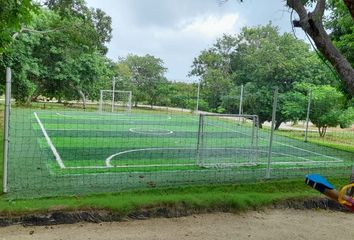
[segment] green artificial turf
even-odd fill
[[[28,137],[23,141],[13,140],[26,147],[22,150],[20,145],[14,146],[17,151],[25,154],[25,160],[33,159],[28,163],[15,158],[13,168],[10,172],[13,176],[12,180],[19,181],[20,187],[14,182],[10,183],[20,191],[15,194],[0,195],[0,215],[12,215],[37,212],[44,212],[56,210],[71,210],[104,209],[122,214],[126,214],[138,210],[157,207],[181,208],[199,211],[222,210],[238,211],[266,206],[275,202],[291,199],[304,198],[321,195],[304,184],[303,177],[306,173],[311,172],[311,169],[304,170],[300,173],[293,169],[288,169],[284,166],[278,166],[280,170],[273,172],[276,178],[295,177],[295,180],[269,181],[262,182],[256,180],[257,176],[264,179],[264,170],[258,171],[256,166],[254,171],[247,167],[230,170],[218,174],[219,170],[202,170],[204,174],[196,175],[202,178],[193,184],[204,184],[200,186],[186,186],[193,183],[189,175],[190,167],[170,170],[180,170],[186,173],[174,183],[169,185],[178,186],[174,188],[166,188],[169,184],[165,184],[163,188],[145,190],[88,195],[87,193],[98,193],[104,191],[121,191],[122,189],[111,187],[101,189],[93,186],[105,184],[119,185],[121,180],[129,183],[125,190],[144,187],[155,188],[154,183],[149,180],[159,180],[148,172],[144,173],[143,169],[134,169],[138,172],[132,175],[144,183],[133,185],[128,173],[117,181],[108,172],[97,175],[93,174],[97,170],[76,170],[68,173],[74,177],[53,177],[57,174],[50,171],[57,170],[58,166],[53,159],[52,153],[44,149],[45,145],[40,145],[42,139],[30,142],[27,138],[42,138],[38,133],[38,128],[32,118],[25,114],[28,118],[17,122],[19,129],[13,128],[12,131],[22,131]],[[299,140],[281,136],[275,138],[278,143],[274,151],[282,151],[285,143],[295,147],[303,147],[303,149],[314,150],[325,149],[325,153],[350,159],[352,155],[348,155],[336,150],[336,146],[332,146],[331,150],[322,147],[317,144],[304,144]],[[346,184],[348,177],[345,171],[339,173],[342,177],[329,179],[338,188]],[[74,152],[87,147],[97,150],[93,147],[100,145],[100,140],[91,147],[84,145],[80,148],[75,148],[72,152],[68,151],[68,157],[74,154]],[[69,194],[76,196],[27,199],[15,199],[19,198],[64,195]],[[260,146],[266,146],[265,140],[268,136],[266,132],[260,131]],[[243,180],[254,183],[214,185],[216,183],[239,181]],[[332,176],[336,168],[324,168],[328,176]],[[91,165],[92,160],[77,161],[83,165]],[[0,175],[2,183],[2,158],[0,158]],[[167,174],[161,181],[171,178],[171,174]],[[210,174],[215,180],[219,177],[220,181],[210,181]],[[1,143],[0,148],[1,157],[3,154],[3,146]],[[296,148],[285,148],[288,152]],[[152,172],[162,170],[151,168]],[[320,167],[312,171],[324,170]],[[321,159],[318,155],[312,159]],[[107,175],[111,177],[105,178],[100,176]],[[81,181],[87,180],[86,185]],[[69,127],[68,123],[62,126]],[[127,168],[129,172],[134,170]],[[68,144],[67,148],[73,147]],[[346,148],[342,146],[338,149]],[[77,173],[80,177],[75,177]],[[0,136],[2,140],[2,131]],[[45,189],[52,185],[49,189]],[[44,188],[41,192],[40,188]]]
[[[197,116],[186,114],[171,115],[160,112],[143,111],[119,114],[101,114],[93,112],[63,111],[58,108],[53,110],[29,109],[16,108],[12,110],[10,128],[9,171],[8,184],[10,192],[8,198],[17,198],[55,196],[112,192],[158,187],[162,188],[206,184],[221,184],[237,182],[254,182],[265,178],[268,160],[269,130],[260,130],[253,133],[252,124],[213,116],[205,117],[202,134],[198,140],[199,120]],[[332,176],[340,176],[347,173],[352,166],[353,153],[306,142],[291,137],[275,134],[272,151],[271,179],[302,178],[307,173],[315,171]],[[44,132],[46,132],[53,146],[50,146]],[[60,156],[60,161],[53,151],[53,147]]]

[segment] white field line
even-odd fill
[[[114,132],[118,131],[120,130],[114,129],[61,129],[57,128],[59,129],[47,129],[47,131],[99,131]]]
[[[143,149],[136,149],[128,150],[116,153],[108,157],[105,161],[106,166],[109,167],[114,167],[110,162],[114,157],[128,153],[137,152],[146,151],[163,150],[170,150],[187,149],[196,149],[194,148],[145,148]]]
[[[108,157],[105,161],[106,166],[84,166],[66,167],[66,169],[97,169],[120,168],[136,168],[149,167],[182,166],[192,166],[197,165],[193,163],[191,164],[186,163],[184,164],[162,164],[130,165],[113,165],[110,163],[113,158],[117,156],[122,155],[129,153],[143,151],[166,150],[182,150],[180,149],[189,150],[193,150],[196,148],[144,148],[142,149],[136,149],[119,152]],[[294,161],[278,162],[273,162],[272,165],[306,165],[322,163],[328,163],[328,161],[319,161],[311,160],[306,158],[283,153],[274,153],[274,155],[280,155],[288,157],[293,157],[305,160],[301,161],[292,162]],[[264,162],[250,163],[246,162],[244,163],[230,163],[210,164],[206,163],[202,166],[227,166],[233,167],[231,166],[249,166],[264,165],[268,164]],[[210,149],[221,150],[219,149],[225,150],[229,149],[234,150],[237,148],[207,148]],[[237,150],[241,150],[249,151],[254,149],[241,148]],[[331,163],[336,163],[343,162],[341,159],[336,161],[331,161]],[[260,152],[268,153],[268,151],[258,150]]]
[[[109,167],[117,167],[110,163],[113,158],[117,156],[129,153],[136,152],[147,151],[166,150],[195,150],[195,148],[145,148],[141,149],[136,149],[128,150],[116,153],[108,157],[105,161],[106,166]],[[228,149],[233,150],[250,151],[254,151],[254,149],[240,148],[205,148],[210,150],[214,149],[215,150],[224,150]],[[276,155],[280,155],[290,157],[294,157],[302,159],[306,162],[312,162],[314,161],[303,157],[300,157],[288,154],[280,153],[273,153]],[[256,151],[259,152],[266,152],[267,154],[267,151],[259,150]]]
[[[178,166],[193,166],[196,164],[189,164],[185,163],[187,164],[158,164],[140,165],[120,165],[108,167],[109,166],[91,166],[73,167],[65,167],[68,169],[94,169],[101,168],[99,169],[114,168],[133,168],[150,167],[155,167]]]
[[[205,163],[198,165],[202,167],[216,168],[220,168],[233,167],[250,166],[257,166],[257,164],[255,163],[246,162],[244,163],[215,163],[217,164]]]
[[[335,157],[330,156],[315,152],[301,148],[295,146],[280,142],[276,141],[272,141],[275,143],[295,149],[306,152],[317,155],[323,157],[335,160],[330,162],[336,162],[340,161],[343,162],[343,160]],[[233,129],[221,126],[216,125],[214,124],[208,123],[208,124],[213,126],[222,128],[238,133],[243,134],[247,136],[251,136],[250,135],[237,131]],[[266,138],[260,137],[259,138],[259,139],[264,141],[268,141]],[[272,153],[274,153],[273,151]],[[330,161],[326,161],[328,162]]]
[[[147,130],[135,128],[130,128],[129,131],[134,133],[150,135],[167,135],[175,133],[171,130],[161,129],[149,129]],[[166,131],[164,132],[157,132],[159,131]]]
[[[330,156],[315,152],[301,148],[287,144],[276,141],[275,142],[275,143],[285,146],[296,149],[302,151],[310,153],[323,157],[327,158],[332,159],[335,161],[342,161],[343,163],[343,160],[335,157]],[[332,160],[331,162],[333,162]]]
[[[77,118],[81,119],[84,117],[85,119],[102,120],[113,120],[118,121],[135,120],[140,120],[151,119],[148,117],[134,116],[129,118],[122,118],[114,119],[98,117],[94,117],[90,116],[88,117],[85,115],[71,115],[59,113],[55,113],[59,116],[71,118]],[[101,115],[105,117],[120,116],[125,116],[128,114],[113,114],[111,115]],[[171,116],[167,116],[166,118],[167,120],[171,120],[172,118]],[[164,118],[165,120],[165,115]],[[99,113],[98,115],[100,115]]]
[[[74,115],[70,115],[57,112],[56,114],[59,116],[68,117],[87,117],[88,113],[87,115],[83,114]],[[117,116],[128,115],[126,114],[113,114],[107,115],[106,113],[106,115],[98,113],[98,115],[103,116]],[[97,118],[96,116],[95,118]]]
[[[118,167],[116,168],[131,167],[135,166],[138,167],[145,167],[168,166],[182,166],[195,165],[193,164],[164,164],[142,165],[132,165],[128,166],[124,165],[113,166],[110,162],[114,157],[128,153],[132,152],[145,151],[159,150],[188,149],[196,149],[194,148],[147,148],[143,149],[136,149],[119,152],[108,157],[105,161],[106,166],[88,166],[70,167],[66,167],[62,161],[59,154],[58,155],[63,165],[63,168],[78,169],[94,169],[111,168]],[[328,158],[333,159],[332,161],[316,161],[306,158],[289,154],[273,152],[273,154],[277,155],[281,155],[289,157],[293,157],[304,160],[306,162],[272,162],[272,164],[277,165],[305,164],[326,163],[338,163],[344,160],[333,157],[325,155],[315,152],[297,147],[279,142],[273,141],[276,143],[293,148],[298,150],[308,152],[320,156]],[[233,129],[222,126],[219,126],[211,123],[207,123],[207,124],[225,129],[248,136],[248,134],[241,132],[237,131]],[[42,131],[46,132],[38,117],[36,113],[35,113],[37,120],[40,124]],[[72,117],[74,116],[57,113],[57,115],[67,117]],[[268,141],[264,138],[260,137],[258,138],[264,141]],[[269,152],[262,150],[256,150],[258,152]],[[210,148],[213,149],[228,149],[226,148]],[[242,150],[254,150],[256,149],[239,149]],[[267,163],[256,163],[262,165]],[[172,119],[169,115],[167,119]],[[65,130],[72,130],[70,129],[62,129]],[[80,129],[72,129],[75,130],[82,130]],[[53,144],[52,145],[57,153]],[[232,149],[238,149],[236,148],[229,148]],[[82,129],[86,131],[87,129]],[[59,162],[57,163],[61,166]],[[49,138],[48,136],[49,141],[51,142]]]
[[[61,169],[64,169],[65,167],[65,166],[57,150],[53,144],[44,127],[36,112],[34,112],[34,115],[37,120],[38,123],[47,142],[47,143],[52,151],[55,158],[57,162]]]

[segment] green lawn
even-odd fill
[[[343,130],[329,129],[325,136],[326,137],[320,137],[318,132],[314,131],[308,132],[308,142],[328,147],[354,153],[354,130],[352,129]],[[304,131],[279,130],[278,134],[299,140],[304,140]]]
[[[95,195],[89,195],[78,197],[63,197],[36,199],[18,200],[10,201],[3,196],[0,196],[0,215],[12,215],[37,212],[46,212],[56,210],[71,210],[104,209],[125,215],[137,210],[148,209],[159,207],[166,207],[172,209],[178,209],[189,210],[199,212],[222,211],[241,211],[251,209],[259,208],[290,199],[302,199],[312,197],[321,196],[317,192],[305,185],[302,179],[302,180],[261,182],[250,184],[241,184],[210,186],[201,186],[146,190],[142,191]],[[332,183],[339,187],[346,184],[347,179],[331,179]]]

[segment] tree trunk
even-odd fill
[[[83,103],[83,108],[85,111],[86,107],[86,99],[85,94],[82,92],[83,91],[79,89],[78,92],[82,99]]]
[[[343,0],[349,11],[354,21],[354,0]]]
[[[321,138],[323,138],[325,136],[326,132],[327,126],[323,126],[325,127],[318,127],[318,131]]]
[[[282,123],[282,121],[276,121],[275,126],[275,130],[278,130],[280,126]]]
[[[42,88],[38,86],[31,96],[28,97],[26,101],[26,105],[30,105],[32,101],[38,100],[37,99],[40,94],[41,89]]]
[[[301,0],[287,0],[287,5],[296,11],[300,17],[299,24],[304,31],[311,37],[315,44],[317,48],[323,55],[332,65],[335,69],[339,75],[345,87],[351,95],[354,95],[354,70],[349,62],[334,46],[329,36],[326,32],[323,26],[323,16],[325,8],[326,2],[325,0],[318,0],[315,9],[311,12],[307,12]],[[344,0],[348,2],[353,2],[353,0]]]

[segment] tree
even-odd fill
[[[99,51],[106,55],[108,48],[104,45],[111,40],[112,36],[111,17],[105,14],[105,12],[100,9],[89,8],[86,4],[85,0],[46,0],[45,5],[50,9],[54,11],[60,15],[62,19],[66,19],[74,23],[75,31],[79,33],[77,36],[80,39],[82,31],[86,33],[83,35],[90,35],[90,38],[83,37],[87,41],[88,41],[87,45],[95,45]]]
[[[309,96],[308,94],[311,90],[311,98],[310,115],[309,115],[311,122],[318,128],[319,136],[324,137],[328,127],[337,127],[338,125],[343,128],[350,127],[354,120],[354,116],[353,107],[347,107],[348,103],[344,95],[337,89],[328,85],[317,85],[305,83],[298,83],[294,89],[295,91],[290,93],[290,94],[286,100],[284,110],[288,114],[296,116],[300,116],[297,120],[304,120],[305,118],[306,110],[305,112]]]
[[[26,27],[30,31],[24,31],[19,33],[11,48],[7,53],[3,55],[2,65],[14,68],[13,92],[16,99],[19,103],[29,103],[40,95],[50,97],[54,97],[60,101],[62,99],[75,99],[82,98],[84,108],[87,96],[93,97],[97,97],[98,92],[98,86],[102,85],[101,81],[108,80],[114,73],[110,70],[112,65],[102,53],[100,49],[101,43],[91,39],[94,35],[90,34],[95,31],[91,24],[85,24],[84,20],[75,17],[67,18],[63,18],[57,13],[51,10],[45,9],[41,9],[33,17],[32,23]],[[90,29],[89,31],[77,32],[76,26],[83,26],[83,29]]]
[[[37,7],[35,3],[30,0],[18,0],[14,1],[8,0],[0,0],[0,6],[1,4],[0,13],[0,54],[4,52],[4,51],[9,45],[12,42],[14,33],[19,32],[24,25],[29,24],[32,18],[32,13],[36,11]]]
[[[286,119],[289,119],[295,122],[306,119],[306,112],[308,100],[308,88],[304,88],[301,92],[295,90],[287,93],[281,96],[280,103],[281,101],[282,105],[280,109],[282,116],[283,114]]]
[[[326,133],[327,127],[335,127],[339,125],[347,125],[349,120],[343,116],[346,115],[345,104],[345,97],[341,92],[336,89],[332,87],[327,85],[321,86],[312,86],[312,100],[310,118],[311,122],[318,128],[319,136],[324,137]]]
[[[223,96],[226,96],[228,93],[232,84],[231,83],[230,78],[225,78],[220,70],[216,69],[209,69],[205,75],[203,77],[200,88],[202,89],[201,94],[201,98],[205,100],[208,104],[210,110],[213,111],[217,111],[217,110],[221,105]]]
[[[289,113],[281,107],[285,107],[284,102],[294,97],[289,93],[293,91],[294,87],[297,83],[304,82],[316,84],[329,84],[335,86],[339,86],[338,82],[330,71],[317,57],[314,53],[310,51],[309,46],[302,41],[296,39],[289,33],[280,34],[277,28],[268,23],[268,25],[249,28],[243,28],[239,35],[231,36],[224,35],[212,48],[205,50],[195,59],[191,73],[201,77],[202,89],[202,96],[208,103],[214,111],[225,109],[227,112],[238,113],[239,91],[237,88],[241,85],[245,85],[245,90],[243,112],[246,113],[259,115],[260,123],[271,120],[273,91],[274,87],[278,87],[280,93],[279,100],[279,111],[277,115],[276,129],[283,121],[295,120],[300,117]],[[236,103],[230,104],[230,99],[237,99]]]
[[[233,74],[231,68],[231,54],[236,46],[237,39],[230,35],[224,35],[222,38],[218,39],[214,45],[209,49],[203,50],[199,56],[194,59],[192,69],[189,74],[191,76],[196,76],[200,77],[201,95],[200,102],[206,102],[201,106],[208,108],[202,110],[217,111],[218,107],[220,109],[223,99],[228,93],[231,87]]]
[[[170,82],[169,85],[168,97],[169,101],[169,106],[176,107],[185,108],[193,110],[196,108],[196,104],[197,84],[194,84],[182,82]]]
[[[133,90],[133,94],[135,102],[135,106],[139,102],[146,100],[151,106],[151,107],[159,101],[159,98],[161,98],[165,88],[161,85],[167,84],[167,80],[164,76],[166,69],[163,65],[163,61],[159,58],[157,58],[148,54],[144,56],[130,55],[129,54],[126,58],[122,58],[119,62],[119,64],[125,64],[129,68],[131,75],[131,83],[134,87]]]
[[[323,22],[324,14],[326,7],[326,0],[317,0],[314,10],[310,11],[306,10],[305,5],[312,2],[308,0],[306,1],[300,0],[287,0],[286,2],[289,7],[296,11],[299,17],[299,21],[295,21],[295,25],[301,27],[311,38],[314,42],[317,48],[322,54],[332,65],[335,69],[339,75],[345,87],[351,95],[354,95],[354,68],[350,63],[340,52],[334,45],[331,40],[330,37],[325,30]],[[348,8],[353,20],[354,18],[354,0],[344,0],[344,2]]]
[[[354,19],[354,1],[352,0],[343,0],[349,11],[353,19]]]
[[[353,46],[354,38],[354,27],[353,20],[347,8],[342,0],[330,0],[328,4],[330,10],[328,16],[324,20],[325,25],[326,29],[330,31],[329,35],[334,44],[346,58],[350,62],[353,67],[354,65],[354,44]]]

